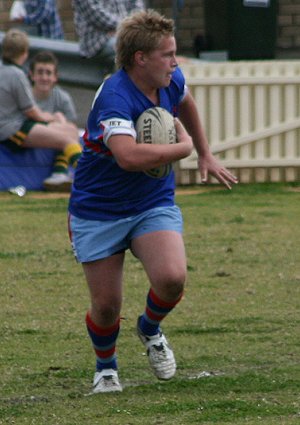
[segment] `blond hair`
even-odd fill
[[[3,40],[2,45],[2,56],[3,60],[12,61],[12,62],[17,59],[23,54],[28,51],[29,47],[29,41],[28,37],[26,33],[17,29],[10,29],[6,34]]]
[[[117,30],[116,51],[116,64],[118,68],[123,68],[128,69],[133,65],[134,55],[137,51],[141,51],[147,53],[157,49],[163,36],[174,36],[175,32],[175,27],[173,19],[169,19],[155,11],[150,9],[150,10],[136,12],[130,15],[122,21]]]

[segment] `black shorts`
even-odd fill
[[[1,144],[3,144],[12,150],[12,151],[17,152],[23,149],[24,148],[23,146],[24,142],[34,125],[38,124],[42,124],[46,125],[48,124],[47,122],[35,121],[30,119],[26,119],[28,120],[25,120],[21,128],[14,134],[7,139],[3,141],[1,141]]]

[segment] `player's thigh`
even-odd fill
[[[67,120],[63,122],[56,121],[50,122],[48,125],[49,128],[52,128],[57,130],[61,133],[63,132],[64,135],[67,135],[72,137],[78,139],[78,128],[75,124]]]
[[[173,286],[175,292],[181,290],[185,282],[186,276],[186,259],[184,243],[181,233],[174,231],[165,230],[161,231],[157,231],[144,234],[133,239],[131,245],[131,249],[134,255],[141,261],[153,287],[158,289],[167,286]]]
[[[38,123],[39,124],[34,125],[28,134],[24,142],[24,147],[33,148],[44,148],[63,149],[67,146],[68,142],[65,136],[65,130],[62,124],[60,125],[46,125]]]

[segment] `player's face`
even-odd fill
[[[35,89],[40,92],[45,93],[49,93],[57,81],[57,74],[56,69],[54,64],[50,63],[35,63],[34,71],[30,73],[30,77],[33,82]]]
[[[169,86],[173,72],[174,72],[177,66],[176,55],[176,39],[172,36],[163,37],[157,49],[153,51],[146,55],[147,58],[146,77],[153,87],[160,88]]]

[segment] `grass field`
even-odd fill
[[[95,359],[85,328],[84,317],[89,304],[89,299],[80,265],[76,264],[70,249],[66,227],[67,198],[46,196],[39,193],[29,193],[23,198],[5,193],[0,194],[0,369],[0,424],[73,425],[135,425],[246,424],[287,425],[300,423],[300,351],[299,347],[300,303],[300,186],[284,184],[264,184],[260,185],[237,185],[231,192],[214,188],[206,190],[199,188],[178,191],[177,200],[183,211],[189,275],[185,297],[165,322],[163,328],[174,349],[178,365],[178,374],[169,382],[159,382],[151,375],[143,348],[135,334],[136,317],[142,311],[148,283],[140,265],[129,253],[126,260],[125,289],[121,329],[118,345],[120,377],[125,390],[120,394],[90,395]]]

